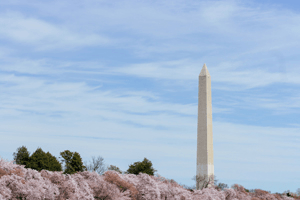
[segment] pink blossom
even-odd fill
[[[141,173],[139,175],[129,174],[123,174],[113,171],[107,171],[104,175],[100,175],[95,172],[87,172],[89,171],[80,172],[70,175],[66,175],[61,172],[54,172],[43,170],[40,172],[31,169],[27,169],[23,166],[14,164],[0,159],[0,200],[16,199],[20,198],[34,200],[42,199],[49,200],[63,200],[67,199],[90,200],[96,199],[115,200],[292,200],[293,198],[277,194],[270,194],[269,192],[257,189],[254,193],[246,192],[243,186],[235,185],[233,189],[227,189],[221,192],[214,187],[205,188],[201,190],[189,190],[184,188],[173,180],[169,180],[160,176],[151,176]]]

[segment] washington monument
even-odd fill
[[[214,175],[213,151],[213,142],[212,119],[212,109],[211,86],[211,78],[205,63],[199,75],[198,98],[198,112],[197,135],[197,170],[196,175],[202,178],[202,181],[198,182],[197,180],[197,189],[202,189],[203,183],[208,180],[209,176]]]

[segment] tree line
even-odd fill
[[[25,146],[21,146],[13,154],[15,164],[25,165],[25,168],[30,168],[39,171],[43,170],[54,171],[63,171],[64,174],[73,174],[77,172],[90,171],[94,171],[101,175],[108,170],[112,170],[116,171],[120,173],[129,174],[134,174],[145,173],[149,175],[153,175],[157,170],[154,169],[151,161],[146,158],[141,162],[136,162],[130,165],[127,171],[122,172],[119,167],[112,165],[106,167],[104,163],[104,159],[100,156],[96,157],[98,158],[93,157],[89,164],[87,163],[83,163],[80,154],[77,152],[73,152],[66,150],[60,153],[59,160],[49,152],[45,153],[39,146],[35,152],[30,155],[30,153]]]
[[[38,171],[44,170],[53,171],[63,171],[64,174],[73,174],[77,172],[81,172],[85,171],[96,172],[100,175],[104,174],[105,171],[109,170],[113,170],[118,172],[122,174],[133,174],[137,175],[140,173],[144,173],[153,176],[156,171],[153,167],[151,161],[146,158],[140,162],[136,162],[130,165],[126,172],[121,171],[119,167],[112,165],[106,167],[103,157],[99,156],[96,158],[92,156],[92,161],[83,163],[80,154],[77,152],[73,152],[66,150],[60,153],[59,160],[49,152],[45,153],[40,147],[31,155],[30,154],[25,146],[21,146],[23,147],[19,147],[15,153],[13,153],[15,164],[25,165],[25,168],[29,168],[34,169]],[[201,183],[200,189],[206,188],[210,185],[214,185],[223,190],[229,186],[223,183],[219,183],[215,176],[211,177],[207,180],[205,180],[205,177],[196,177],[196,175],[193,179],[196,183]],[[196,189],[196,186],[190,186],[182,185],[187,189],[191,190]]]
[[[45,153],[39,146],[34,153],[30,155],[30,154],[26,147],[23,146],[18,148],[16,152],[13,153],[14,159],[14,164],[25,165],[25,168],[30,168],[39,171],[43,170],[54,171],[63,171],[64,174],[73,174],[77,172],[81,172],[86,171],[96,172],[100,175],[104,174],[105,171],[112,170],[116,171],[122,174],[133,174],[137,175],[140,173],[144,173],[153,176],[156,171],[153,167],[151,161],[146,158],[140,162],[136,162],[130,165],[126,172],[121,171],[119,167],[112,165],[107,167],[104,163],[104,159],[100,156],[96,158],[92,156],[92,161],[83,163],[80,154],[77,152],[73,152],[66,150],[60,153],[59,160],[49,152]],[[218,190],[223,190],[229,188],[227,184],[223,183],[219,183],[215,176],[210,176],[208,180],[204,180],[204,177],[194,176],[193,179],[197,183],[202,183],[200,189],[206,188],[210,185],[215,185]],[[196,189],[196,185],[194,186],[190,186],[182,185],[183,187],[192,191],[192,190]],[[296,195],[288,190],[284,192],[285,195],[290,196],[294,196]],[[255,193],[255,190],[249,190],[245,188],[244,189],[246,192]],[[297,194],[300,196],[300,188],[297,190]],[[236,185],[231,186],[234,188]],[[168,180],[171,182],[174,180]]]

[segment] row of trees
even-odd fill
[[[73,152],[66,150],[60,153],[60,161],[54,156],[50,152],[45,153],[40,147],[31,155],[25,146],[21,146],[23,147],[19,147],[15,153],[13,153],[15,164],[25,165],[25,168],[29,168],[34,169],[38,171],[44,170],[53,171],[64,171],[63,174],[73,174],[77,172],[90,171],[94,171],[101,175],[108,170],[112,170],[120,172],[118,173],[134,174],[145,173],[149,175],[153,175],[157,170],[154,169],[151,161],[146,158],[141,162],[136,162],[130,165],[127,171],[123,172],[116,166],[112,165],[106,167],[104,163],[104,159],[100,156],[96,158],[92,156],[92,161],[83,164],[81,156],[78,152]]]
[[[61,152],[59,157],[60,161],[54,156],[50,152],[45,153],[41,148],[37,148],[37,149],[31,156],[30,154],[25,146],[21,146],[23,147],[19,147],[15,153],[13,153],[15,164],[25,165],[25,168],[29,168],[34,169],[38,171],[44,170],[53,171],[64,171],[63,174],[73,174],[77,172],[89,171],[92,172],[94,171],[101,175],[105,173],[105,171],[111,170],[119,172],[121,174],[133,174],[137,175],[140,173],[144,173],[153,176],[156,171],[153,167],[151,161],[146,158],[141,162],[136,162],[130,165],[127,171],[121,171],[119,167],[112,165],[107,167],[104,162],[104,160],[100,155],[96,158],[92,156],[92,161],[83,163],[80,154],[77,152],[72,152],[68,150]],[[196,177],[196,176],[192,179],[195,180],[196,184],[200,185],[199,189],[207,188],[209,184],[210,185],[214,185],[223,190],[229,186],[223,183],[218,183],[215,177],[210,177],[209,180],[205,180],[204,177]],[[196,189],[196,186],[190,186],[182,185],[187,189],[191,190]]]
[[[89,171],[91,172],[95,171],[100,175],[104,174],[106,171],[111,170],[119,172],[121,174],[133,174],[137,175],[140,173],[144,173],[153,176],[156,171],[153,167],[151,161],[146,158],[141,162],[136,162],[130,165],[127,171],[121,171],[117,166],[111,165],[107,167],[104,162],[104,160],[100,155],[96,158],[92,156],[92,161],[89,163],[86,162],[83,164],[81,156],[78,152],[73,152],[66,150],[60,153],[60,161],[54,156],[50,152],[45,153],[41,148],[37,148],[37,149],[31,156],[30,154],[25,146],[21,146],[23,147],[19,147],[15,153],[13,153],[15,164],[25,165],[25,168],[29,168],[34,169],[40,172],[41,170],[56,171],[64,171],[63,174],[73,174],[77,172]],[[199,189],[207,188],[209,185],[213,185],[220,190],[223,190],[229,188],[227,184],[219,183],[215,176],[210,176],[208,180],[203,177],[194,176],[193,180],[199,185]],[[182,186],[187,189],[192,190],[196,189],[196,185],[191,187],[184,185]],[[294,196],[297,195],[289,191],[283,192],[288,196]],[[246,192],[254,193],[254,190],[249,190],[245,189]],[[300,195],[300,187],[297,191],[297,194]],[[174,180],[170,180],[171,182]]]
[[[138,175],[128,174],[122,174],[112,171],[106,171],[102,176],[86,171],[68,175],[68,179],[60,172],[44,170],[40,172],[30,169],[25,169],[24,165],[20,166],[4,160],[0,159],[0,199],[90,199],[116,199],[120,200],[155,199],[207,199],[230,200],[258,200],[262,199],[267,200],[289,200],[300,199],[300,197],[292,193],[286,194],[271,194],[267,191],[256,189],[251,192],[240,185],[235,184],[231,188],[223,190],[213,186],[202,190],[188,190],[183,187],[172,180],[167,179],[158,175],[154,176],[150,176],[144,173]]]

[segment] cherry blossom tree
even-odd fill
[[[116,171],[106,171],[102,176],[94,171],[79,171],[73,174],[65,174],[61,171],[53,171],[43,170],[39,171],[27,168],[22,165],[18,165],[4,160],[0,158],[0,200],[13,200],[18,199],[23,200],[28,199],[33,200],[37,199],[50,200],[81,199],[80,200],[151,200],[155,199],[160,200],[240,200],[292,200],[292,198],[282,194],[270,194],[269,192],[258,189],[255,189],[254,192],[247,192],[243,186],[235,184],[231,189],[220,190],[215,186],[204,188],[201,190],[188,190],[171,179],[167,179],[159,175],[154,176],[143,173],[136,174],[122,174]]]

